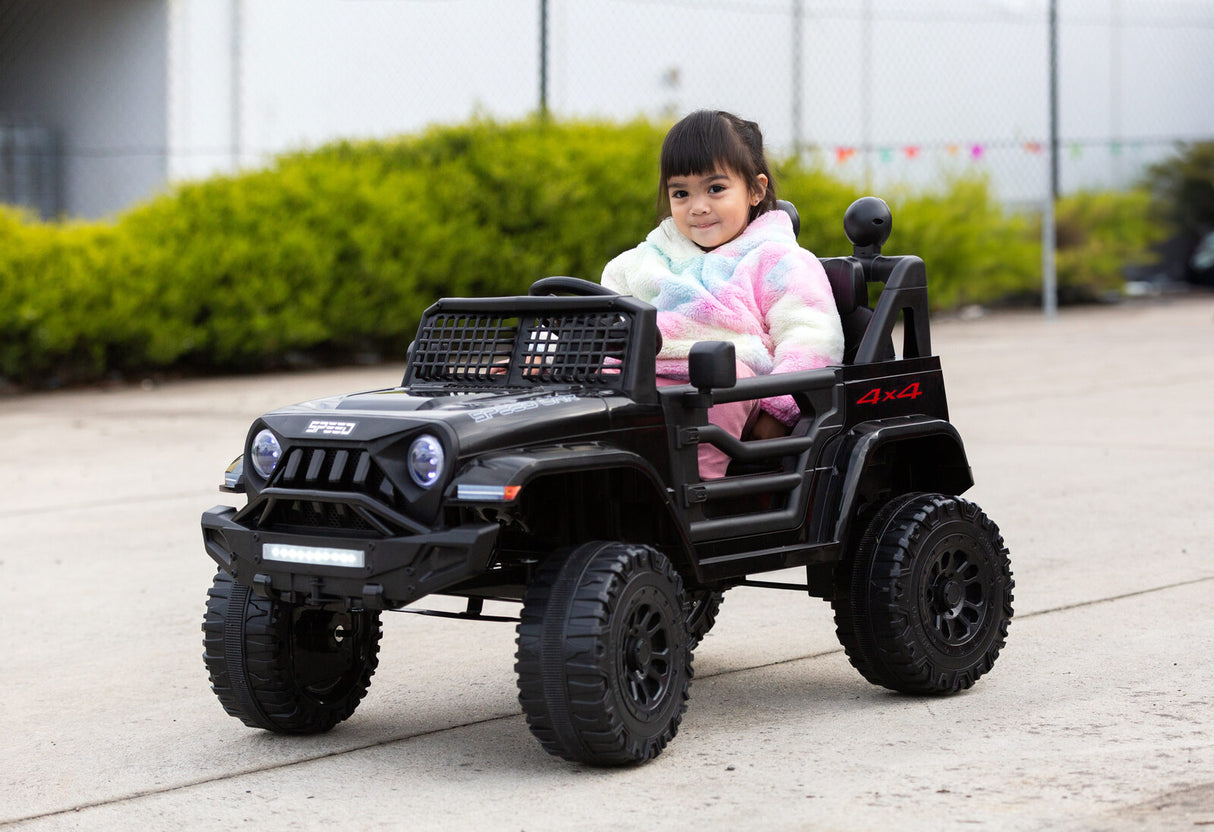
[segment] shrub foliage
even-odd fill
[[[1150,167],[1145,177],[1145,183],[1154,198],[1154,206],[1160,217],[1171,225],[1175,231],[1194,239],[1214,229],[1214,142],[1207,141],[1179,145],[1175,156]]]
[[[401,360],[425,306],[442,296],[515,294],[546,274],[566,274],[597,280],[606,261],[644,238],[655,222],[658,153],[664,125],[525,121],[506,123],[478,120],[387,141],[343,142],[280,157],[267,169],[184,184],[107,222],[41,223],[16,210],[0,208],[0,379],[35,387],[156,371],[251,371],[281,366],[292,358],[339,362],[365,352]],[[1040,244],[1024,219],[1001,210],[982,179],[957,179],[936,193],[889,195],[896,229],[886,253],[912,252],[925,258],[937,306],[990,302],[1034,287],[1039,275]],[[795,201],[802,215],[802,244],[821,255],[850,253],[842,232],[842,213],[859,192],[818,168],[787,160],[776,165],[779,196]],[[1089,226],[1103,221],[1094,207],[1075,211],[1083,239],[1109,255],[1107,264],[1082,256],[1074,280],[1104,284],[1115,272],[1110,240],[1124,240],[1138,205],[1134,202],[1111,235]]]

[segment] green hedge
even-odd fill
[[[881,195],[890,206],[894,229],[882,252],[889,255],[915,254],[925,259],[933,307],[947,309],[974,303],[990,303],[1040,282],[1040,244],[1027,233],[1025,220],[1000,208],[983,178],[949,179],[939,191],[919,192],[902,189]],[[819,170],[785,164],[777,172],[781,196],[793,200],[802,218],[801,244],[821,256],[848,254],[852,250],[841,229],[845,209],[863,193]]]
[[[1056,212],[1058,290],[1061,302],[1086,302],[1118,294],[1125,284],[1121,272],[1125,267],[1144,264],[1156,258],[1151,247],[1167,238],[1166,226],[1152,217],[1152,198],[1145,189],[1126,192],[1112,193],[1083,192],[1060,199]]]
[[[566,274],[597,280],[605,261],[641,240],[655,221],[658,152],[664,124],[548,123],[530,120],[513,123],[479,121],[382,142],[339,142],[314,151],[283,156],[265,170],[185,184],[108,222],[44,224],[11,209],[0,209],[0,379],[35,387],[156,371],[231,372],[279,367],[295,356],[332,363],[369,352],[400,361],[423,309],[440,296],[518,294],[541,275]],[[936,306],[989,302],[1033,288],[1039,275],[1039,235],[1023,220],[1000,209],[982,180],[955,180],[935,194],[889,194],[896,230],[886,253],[917,253],[926,260]],[[775,166],[780,195],[796,202],[803,218],[802,243],[820,256],[849,252],[840,227],[844,209],[860,193],[815,168],[787,162]],[[1104,284],[1117,270],[1087,274],[1106,263],[1080,257],[1078,280]],[[1093,233],[1083,239],[1105,243],[1109,236]],[[1093,212],[1078,213],[1080,222],[1095,221]]]
[[[1157,215],[1176,232],[1194,241],[1214,229],[1214,141],[1179,144],[1173,157],[1149,167],[1144,177],[1144,185],[1152,194]]]
[[[952,309],[970,305],[1040,304],[1042,264],[1040,215],[1019,215],[1000,206],[983,176],[950,178],[937,190],[918,192],[901,188],[884,195],[893,216],[893,232],[883,251],[887,254],[916,254],[925,259],[933,308]],[[1105,299],[1123,287],[1122,269],[1152,260],[1151,246],[1165,238],[1165,226],[1153,217],[1150,196],[1144,188],[1125,192],[1084,192],[1060,199],[1056,211],[1058,293],[1063,302],[1089,302]],[[820,171],[787,164],[778,173],[782,195],[794,201],[802,217],[801,243],[821,256],[845,253],[849,250],[840,225],[843,213],[860,192]]]

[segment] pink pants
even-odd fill
[[[740,439],[747,424],[756,413],[760,404],[757,399],[715,405],[709,409],[707,415],[709,423],[720,427]],[[724,477],[731,458],[722,451],[709,443],[704,442],[699,445],[698,454],[699,472],[702,480],[713,479]],[[754,374],[746,364],[736,362],[737,379],[752,378]],[[688,382],[658,375],[656,382],[659,387],[683,384]]]

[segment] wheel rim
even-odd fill
[[[620,672],[627,707],[636,717],[645,718],[660,710],[668,697],[673,677],[675,641],[670,620],[651,589],[635,597],[626,614],[619,654]]]
[[[935,641],[947,648],[961,648],[979,638],[984,630],[990,604],[989,588],[990,584],[989,565],[978,550],[975,541],[967,535],[955,534],[940,540],[924,570],[920,605],[927,631]]]
[[[292,654],[296,683],[301,690],[320,702],[341,699],[361,677],[366,656],[363,648],[367,624],[363,616],[347,613],[341,614],[305,608],[294,610],[292,626]]]

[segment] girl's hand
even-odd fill
[[[789,429],[768,412],[762,411],[757,418],[750,431],[750,439],[767,439],[783,437],[788,435]]]

